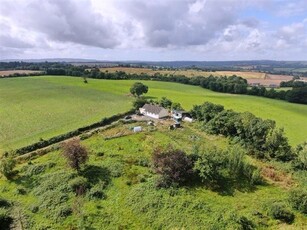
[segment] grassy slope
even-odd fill
[[[231,225],[226,229],[234,229],[229,221],[236,216],[245,216],[257,223],[264,229],[301,229],[307,220],[304,216],[296,212],[296,221],[291,225],[280,224],[266,215],[265,207],[271,200],[283,200],[287,198],[286,189],[270,185],[257,186],[251,190],[229,189],[228,193],[223,194],[205,189],[202,185],[193,188],[167,189],[157,190],[151,187],[151,175],[150,168],[137,165],[139,159],[149,158],[152,150],[158,146],[167,146],[169,143],[190,153],[194,144],[198,143],[204,148],[214,144],[223,148],[227,147],[227,139],[220,137],[209,136],[186,124],[184,129],[173,131],[164,130],[153,132],[146,132],[108,140],[103,137],[108,137],[128,129],[131,125],[126,125],[105,131],[83,142],[91,152],[89,164],[111,172],[121,170],[121,176],[117,177],[111,176],[111,182],[105,191],[107,199],[90,201],[86,198],[80,200],[82,215],[73,214],[66,219],[59,219],[55,221],[45,217],[46,212],[40,211],[33,215],[29,207],[38,204],[40,197],[33,196],[32,191],[36,184],[24,183],[28,180],[22,170],[19,175],[24,179],[17,179],[10,182],[0,178],[0,195],[19,204],[20,212],[28,215],[28,220],[37,228],[50,225],[54,229],[68,229],[79,225],[83,216],[88,216],[84,224],[94,229],[203,229],[204,225],[208,229],[220,229],[222,221]],[[56,166],[44,173],[36,175],[38,176],[61,171],[70,172],[59,152],[54,152],[32,161],[33,165],[55,162]],[[17,188],[26,188],[27,194],[23,195],[16,193]],[[147,176],[147,182],[139,183],[139,175]],[[72,204],[76,198],[71,197],[68,204]],[[97,152],[103,152],[105,156],[96,156]],[[257,212],[263,213],[264,217],[260,219]],[[102,175],[98,174],[94,177],[99,180]],[[135,181],[129,186],[126,181]],[[196,137],[191,141],[191,136]],[[19,166],[19,170],[23,167]]]
[[[84,84],[79,78],[69,77],[46,77],[40,77],[5,79],[1,79],[0,90],[0,116],[1,120],[0,125],[0,148],[13,148],[25,145],[38,140],[40,137],[47,138],[57,134],[65,132],[86,124],[97,121],[103,117],[128,110],[131,106],[132,97],[126,97],[130,87],[134,81],[126,80],[122,81],[89,79],[89,84]],[[292,144],[297,144],[307,139],[307,116],[307,105],[292,104],[282,101],[243,95],[235,95],[218,93],[198,87],[173,83],[142,81],[149,86],[149,93],[146,95],[155,99],[165,96],[173,100],[182,104],[185,109],[190,109],[195,104],[199,104],[208,101],[221,104],[227,108],[242,112],[249,111],[260,117],[273,119],[277,122],[278,126],[285,128],[286,133]]]
[[[149,86],[148,98],[158,99],[165,96],[176,102],[180,102],[185,109],[191,109],[193,105],[202,103],[205,101],[222,104],[228,109],[232,109],[241,112],[248,111],[258,116],[263,118],[275,120],[279,127],[284,127],[286,133],[291,143],[295,145],[302,142],[307,139],[307,124],[307,111],[307,105],[294,104],[279,100],[275,100],[261,97],[242,95],[226,94],[214,92],[200,87],[173,83],[146,81],[141,81]],[[96,80],[90,79],[90,86],[96,89],[120,94],[122,95],[128,92],[130,87],[134,81],[128,80],[123,80],[119,81],[113,80]],[[61,80],[62,84],[76,85],[74,78],[66,78]],[[58,79],[53,78],[49,81],[58,81]],[[79,82],[78,84],[83,84]]]
[[[0,79],[0,148],[6,149],[20,147],[39,140],[39,138],[48,138],[77,128],[98,121],[104,117],[111,116],[118,113],[127,111],[131,106],[129,98],[125,96],[96,90],[84,84],[81,79],[74,78],[74,85],[66,85],[61,83],[62,78],[53,78],[54,82],[48,81],[48,78],[40,77],[36,78],[26,78]],[[83,83],[78,86],[78,82]]]

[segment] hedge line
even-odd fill
[[[79,135],[86,131],[110,124],[111,123],[125,116],[132,114],[134,111],[134,109],[127,112],[121,114],[117,114],[107,118],[104,118],[100,121],[77,129],[51,138],[47,140],[43,140],[24,147],[15,150],[16,155],[22,155],[48,146],[65,140]]]

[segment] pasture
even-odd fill
[[[0,84],[0,149],[6,150],[24,146],[36,142],[41,138],[46,139],[54,136],[100,120],[105,117],[129,110],[132,106],[133,97],[128,96],[130,86],[136,81],[130,80],[103,80],[89,79],[89,84],[84,84],[81,78],[75,77],[45,76],[43,77],[34,77],[7,79],[1,79]],[[232,109],[239,112],[249,111],[260,117],[275,120],[278,126],[284,128],[291,144],[295,145],[307,140],[307,105],[294,104],[282,101],[252,96],[217,93],[200,87],[173,83],[149,81],[141,81],[150,87],[146,98],[159,99],[164,96],[181,104],[187,110],[191,109],[193,105],[208,101],[224,105],[228,109]]]

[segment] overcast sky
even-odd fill
[[[0,0],[0,59],[59,58],[86,58],[102,60],[196,60],[204,61],[219,60],[251,60],[262,59],[285,60],[307,60],[307,0]]]

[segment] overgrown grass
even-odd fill
[[[145,128],[143,132],[110,139],[107,138],[130,128],[131,124],[121,125],[97,134],[82,142],[90,150],[90,157],[86,167],[82,168],[79,176],[68,167],[60,152],[53,152],[17,167],[20,174],[10,181],[0,177],[0,197],[14,201],[13,205],[27,218],[23,220],[28,229],[41,229],[49,227],[53,229],[67,229],[71,228],[92,229],[203,229],[205,225],[207,229],[239,229],[243,226],[253,226],[261,229],[273,229],[286,228],[301,229],[307,222],[307,217],[294,210],[295,218],[294,223],[287,225],[273,219],[267,209],[267,204],[274,202],[287,202],[288,196],[288,190],[270,183],[257,186],[252,190],[244,190],[230,185],[227,193],[207,189],[201,184],[196,184],[179,188],[158,189],[154,186],[156,177],[152,172],[150,161],[153,150],[159,146],[164,147],[170,145],[183,150],[189,154],[193,152],[196,145],[200,149],[205,149],[214,146],[224,149],[228,148],[228,140],[222,137],[208,135],[198,130],[195,124],[185,124],[184,128],[173,131],[168,130],[167,127],[158,127],[158,131],[146,131],[145,123],[139,123]],[[83,196],[76,196],[72,188],[80,182],[87,180],[87,193]],[[52,200],[56,201],[58,205],[53,204]],[[20,188],[26,192],[20,193]]]

